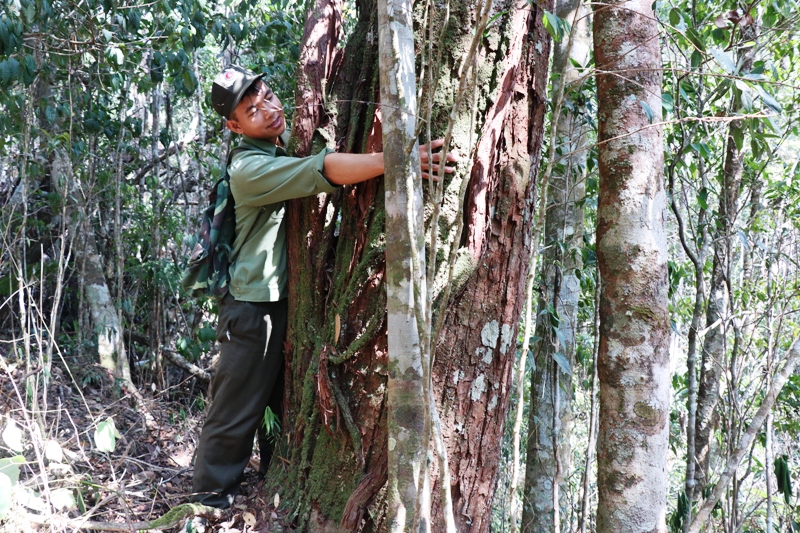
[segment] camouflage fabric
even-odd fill
[[[227,169],[233,156],[243,148],[237,148],[230,152],[223,177],[219,179],[209,193],[209,206],[203,211],[200,228],[194,238],[195,242],[183,275],[182,286],[193,297],[208,296],[219,300],[227,294],[230,278],[229,269],[236,228],[235,203],[230,190],[230,180]]]

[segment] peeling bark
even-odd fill
[[[280,493],[282,502],[294,510],[298,531],[376,531],[386,526],[385,497],[381,491],[387,480],[386,393],[387,370],[385,270],[383,261],[384,237],[383,183],[380,179],[341,189],[332,194],[287,202],[287,243],[289,270],[289,321],[286,350],[284,429],[287,448],[280,454],[291,462],[273,461],[264,487],[268,494]],[[341,14],[340,0],[317,0],[309,10],[300,56],[305,59],[299,65],[291,150],[301,157],[337,143],[339,151],[372,152],[381,150],[380,122],[375,120],[375,106],[361,103],[377,100],[377,35],[375,2],[359,2],[359,21],[342,57],[334,55]],[[326,109],[323,102],[342,102],[334,109]]]
[[[638,0],[594,6],[594,49],[597,68],[599,166],[600,178],[597,239],[598,265],[603,281],[600,300],[600,337],[598,371],[600,386],[600,423],[597,448],[599,497],[597,523],[598,533],[624,533],[665,532],[669,404],[670,394],[668,285],[667,274],[666,201],[663,179],[663,140],[660,126],[651,126],[640,102],[645,102],[653,112],[653,124],[661,121],[661,72],[651,66],[661,64],[658,31],[651,1]]]
[[[290,444],[285,453],[289,467],[274,462],[267,476],[267,491],[280,491],[283,503],[295,510],[299,531],[379,531],[387,527],[386,502],[387,456],[386,412],[387,352],[383,251],[384,196],[382,180],[373,180],[328,196],[290,202],[287,211],[290,275],[290,323],[288,335],[284,429]],[[447,317],[432,374],[451,466],[454,507],[458,531],[488,531],[499,449],[507,406],[517,324],[521,310],[530,244],[534,187],[540,154],[550,40],[542,25],[542,9],[518,0],[495,6],[496,14],[511,9],[490,31],[491,45],[481,52],[477,101],[488,113],[466,117],[456,127],[455,145],[468,152],[474,128],[483,134],[473,164],[467,203],[468,244],[459,256],[466,258],[452,302],[438,304]],[[373,103],[377,98],[377,13],[375,1],[358,2],[359,21],[340,61],[327,56],[297,79],[323,79],[329,61],[332,78],[320,86],[331,92],[325,102],[336,103],[336,110],[311,116],[306,95],[296,100],[295,133],[335,139],[340,151],[380,151],[382,125]],[[460,60],[463,42],[471,38],[474,4],[454,4],[445,50],[448,68]],[[434,113],[434,135],[438,135],[450,109],[438,99],[453,88],[439,88]],[[433,485],[432,513],[434,528],[443,523],[438,478]],[[318,396],[328,382],[345,400],[322,406]],[[347,408],[361,439],[335,421],[337,408],[343,418]],[[458,205],[458,190],[445,187],[446,205]],[[339,339],[334,339],[337,314],[343,329]],[[326,425],[321,414],[324,407],[332,407]],[[497,81],[492,93],[486,92],[490,79]],[[322,94],[313,93],[314,102],[323,102]]]
[[[523,307],[533,224],[535,181],[540,159],[550,41],[542,25],[543,9],[552,9],[552,5],[531,5],[525,2],[514,2],[492,8],[499,11],[510,9],[503,35],[508,38],[507,51],[497,65],[497,88],[485,117],[473,162],[465,209],[466,229],[464,256],[469,257],[474,269],[469,271],[461,290],[447,308],[444,329],[437,350],[433,374],[450,461],[455,521],[459,532],[488,532],[491,522],[491,507],[504,421],[509,401],[518,322]],[[442,513],[434,491],[434,524]]]

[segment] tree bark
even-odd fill
[[[510,384],[516,329],[522,305],[532,224],[534,184],[540,154],[550,40],[542,24],[542,9],[519,0],[494,6],[494,13],[510,12],[497,20],[480,49],[476,100],[485,114],[463,109],[455,128],[454,147],[463,153],[471,152],[471,131],[480,131],[480,143],[475,150],[466,201],[466,236],[455,245],[463,248],[452,302],[439,302],[435,312],[446,314],[432,375],[451,467],[454,507],[458,531],[485,531],[489,528],[491,503]],[[287,213],[290,274],[290,309],[286,371],[285,461],[273,461],[267,477],[267,493],[280,492],[282,504],[294,510],[298,527],[310,531],[377,531],[387,527],[385,491],[387,476],[386,389],[387,375],[386,295],[384,289],[383,180],[372,180],[354,187],[346,187],[328,196],[289,202]],[[318,0],[308,21],[303,49],[314,46],[314,63],[303,62],[299,71],[293,147],[310,135],[318,147],[327,138],[335,141],[340,151],[380,151],[382,122],[374,110],[378,92],[376,3],[370,0],[358,2],[359,21],[342,57],[329,55],[336,9]],[[463,56],[463,44],[472,38],[475,4],[453,3],[446,41],[442,45],[442,81],[434,108],[433,135],[441,135],[455,91],[447,76]],[[432,524],[443,524],[438,477],[433,480]],[[460,205],[457,179],[445,180],[445,206]],[[336,106],[328,113],[306,111],[323,103],[322,89],[304,93],[308,85],[331,91],[324,101]],[[441,235],[451,235],[459,217],[443,218]],[[316,27],[318,38],[308,40]]]
[[[485,116],[473,161],[465,208],[466,234],[460,256],[466,265],[459,290],[446,309],[445,325],[437,351],[433,373],[451,465],[452,492],[456,526],[459,532],[480,532],[489,530],[500,443],[510,394],[516,332],[523,305],[530,252],[536,175],[540,159],[550,41],[542,24],[543,10],[553,6],[515,2],[493,6],[494,11],[509,11],[499,37],[508,40],[507,51],[500,57],[494,50],[483,51],[484,64],[495,64],[497,88],[488,100],[491,104]],[[434,524],[442,513],[434,491]]]
[[[427,477],[430,418],[423,382],[429,375],[427,341],[421,333],[428,319],[425,315],[425,282],[422,189],[418,148],[415,141],[417,111],[412,10],[411,0],[378,0],[380,83],[385,171],[387,304],[388,322],[388,362],[389,376],[387,389],[388,425],[388,519],[390,532],[430,531],[430,485],[422,480]]]
[[[650,126],[661,121],[661,71],[652,67],[661,63],[657,28],[651,1],[638,0],[594,6],[594,50],[597,69],[599,168],[600,178],[597,239],[598,263],[601,277],[599,366],[600,398],[600,425],[598,437],[598,501],[597,529],[599,533],[665,532],[670,384],[666,219],[666,197],[663,181],[663,140],[660,126]]]
[[[377,531],[386,526],[385,496],[380,493],[387,480],[386,389],[387,376],[386,301],[384,286],[384,230],[383,183],[380,179],[341,189],[330,195],[287,202],[287,245],[289,257],[289,322],[286,348],[284,431],[287,447],[278,453],[290,462],[272,461],[264,490],[269,494],[280,493],[282,504],[293,510],[299,531]],[[340,0],[317,0],[310,9],[301,46],[291,150],[302,157],[334,143],[341,152],[372,152],[381,150],[381,130],[374,113],[377,94],[377,34],[375,2],[358,2],[359,22],[342,56],[335,53],[341,17]],[[323,103],[340,101],[333,114]]]
[[[576,270],[581,268],[581,257],[577,252],[583,241],[583,209],[577,204],[585,195],[584,173],[586,158],[586,125],[579,113],[581,106],[576,102],[571,111],[559,102],[554,102],[553,108],[563,110],[556,119],[555,139],[550,139],[559,149],[553,152],[571,154],[554,166],[547,185],[546,213],[538,216],[545,216],[544,247],[542,262],[542,288],[536,331],[539,340],[534,349],[534,366],[531,385],[531,408],[529,412],[525,487],[522,519],[523,531],[560,531],[561,516],[566,512],[566,477],[569,472],[572,452],[568,444],[571,425],[572,369],[574,365],[576,320],[580,285]],[[553,84],[554,99],[574,100],[573,85],[581,76],[570,60],[585,66],[588,62],[591,37],[587,7],[579,0],[559,1],[555,14],[571,23],[574,34],[554,44],[553,71],[560,74]]]

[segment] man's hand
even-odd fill
[[[442,160],[442,153],[440,152],[429,154],[428,150],[429,146],[427,143],[421,143],[419,149],[422,174],[423,179],[431,179],[438,181],[440,166],[439,164]],[[442,138],[431,141],[430,146],[431,150],[443,147],[444,141]],[[455,154],[448,152],[445,159],[446,162],[457,162],[458,158]],[[445,166],[444,171],[449,174],[455,172],[455,167],[451,166]],[[433,163],[431,166],[431,159]]]

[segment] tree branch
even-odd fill
[[[779,374],[774,377],[773,382],[759,408],[742,437],[738,446],[728,460],[725,469],[710,495],[703,503],[689,528],[687,533],[698,533],[722,495],[732,478],[755,436],[764,423],[781,390],[793,372],[795,367],[800,360],[800,337],[796,337],[789,349],[785,363]]]

